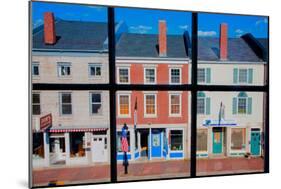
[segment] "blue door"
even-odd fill
[[[253,131],[251,133],[251,154],[254,155],[260,155],[260,133],[261,132]]]
[[[161,157],[162,150],[161,145],[162,147],[161,130],[156,129],[152,129],[151,136],[151,147],[152,145],[151,152],[151,156],[154,157]]]
[[[213,128],[213,154],[221,154],[223,151],[223,135],[222,128]]]

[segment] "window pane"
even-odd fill
[[[93,93],[92,96],[92,103],[101,103],[101,94],[99,94]]]
[[[61,95],[62,99],[62,103],[71,103],[71,94],[63,94]]]
[[[72,114],[72,108],[71,104],[63,104],[62,107],[62,114]]]
[[[85,145],[85,133],[81,132],[76,132],[78,133],[70,133],[70,158],[75,158],[84,157],[86,156]]]
[[[205,91],[198,94],[209,101],[205,106],[209,110],[204,114],[197,114],[197,169],[197,175],[209,175],[232,174],[243,173],[260,172],[264,172],[264,133],[265,129],[264,114],[265,107],[264,100],[266,95],[262,92],[251,92],[245,91],[241,92],[237,91],[225,92],[215,92]],[[239,98],[243,98],[240,103],[243,104],[243,114],[240,113],[239,102]]]

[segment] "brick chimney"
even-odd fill
[[[166,26],[166,21],[164,20],[160,20],[159,23],[159,34],[158,38],[159,37],[158,41],[159,47],[159,56],[162,57],[166,57],[167,55],[167,43]]]
[[[54,14],[51,12],[45,12],[44,15],[44,40],[45,44],[50,45],[52,45],[56,43],[56,36],[55,25]]]
[[[227,24],[223,23],[220,26],[220,59],[223,60],[227,60],[228,48],[228,36],[227,32],[228,28]]]

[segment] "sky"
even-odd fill
[[[128,28],[128,32],[132,33],[151,34],[158,34],[158,20],[166,20],[167,28],[167,33],[172,35],[175,34],[181,34],[185,31],[191,32],[192,25],[191,22],[191,12],[154,10],[130,8],[115,8],[115,18],[116,22],[124,21]],[[257,16],[247,16],[223,14],[198,13],[198,35],[201,37],[219,37],[219,27],[221,23],[226,23],[228,26],[228,33],[229,37],[239,37],[246,33],[251,33],[256,37],[267,37],[268,28],[267,30],[268,22],[267,17]],[[32,2],[32,20],[33,28],[43,24],[43,16],[44,12],[50,11],[54,13],[55,17],[66,20],[86,21],[107,22],[107,8],[100,6],[77,5],[71,4],[49,3],[37,2]]]

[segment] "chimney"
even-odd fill
[[[44,15],[44,40],[45,44],[50,45],[52,45],[56,43],[56,38],[55,25],[54,14],[51,12],[45,12]]]
[[[220,59],[223,60],[227,60],[228,46],[228,36],[227,31],[228,27],[227,24],[223,23],[220,26]]]
[[[158,38],[159,37],[158,41],[159,47],[159,56],[162,57],[166,57],[167,55],[167,43],[166,26],[166,21],[164,20],[160,20],[159,23],[159,34]]]

